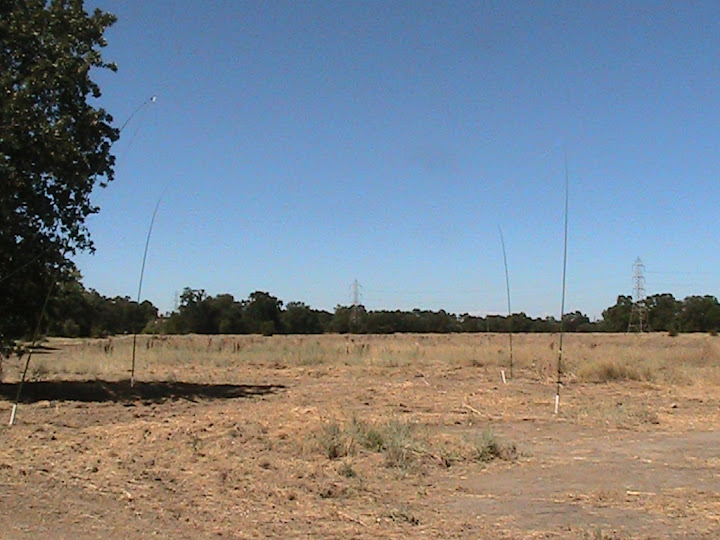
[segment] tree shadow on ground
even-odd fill
[[[159,402],[168,400],[233,399],[255,397],[275,393],[285,388],[285,385],[250,385],[210,384],[156,381],[152,382],[137,382],[132,387],[129,380],[115,381],[92,380],[94,381],[52,381],[26,382],[23,386],[20,398],[20,403],[32,403],[40,401],[121,402]],[[0,383],[0,399],[15,401],[19,383]]]

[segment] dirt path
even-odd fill
[[[30,475],[24,483],[4,484],[0,497],[0,537],[10,540],[21,539],[92,540],[100,538],[156,539],[188,539],[197,538],[197,529],[187,527],[183,522],[169,523],[165,516],[148,515],[132,507],[128,502],[83,488],[61,485],[39,475]]]
[[[608,434],[598,434],[596,430],[578,429],[564,422],[553,426],[505,426],[504,433],[521,436],[530,452],[522,466],[495,468],[461,482],[458,488],[461,492],[449,506],[463,514],[473,516],[512,536],[533,535],[571,535],[579,532],[614,534],[635,538],[717,538],[720,530],[720,431],[673,434],[618,431]]]

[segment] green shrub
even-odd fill
[[[492,432],[485,430],[475,439],[472,458],[477,461],[484,462],[489,462],[496,459],[509,460],[514,460],[517,456],[517,450],[514,444],[509,444],[501,443]]]

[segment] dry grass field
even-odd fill
[[[507,335],[297,336],[139,336],[136,386],[128,385],[131,337],[96,340],[50,340],[34,354],[14,427],[7,427],[21,366],[14,359],[5,365],[5,381],[0,386],[0,537],[13,539],[46,538],[168,538],[443,538],[716,539],[720,530],[720,338],[706,335],[566,335],[564,375],[559,415],[553,414],[557,355],[557,335],[516,335],[513,377],[508,370]]]

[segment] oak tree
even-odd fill
[[[85,11],[82,0],[1,0],[0,5],[0,307],[0,358],[10,352],[16,340],[33,333],[49,290],[72,268],[71,256],[79,251],[93,250],[85,219],[99,210],[91,201],[92,188],[113,181],[114,158],[111,152],[112,144],[119,136],[110,114],[96,104],[102,92],[91,77],[97,69],[117,69],[102,59],[100,49],[106,45],[103,33],[116,20],[113,15],[96,9],[92,14]]]

